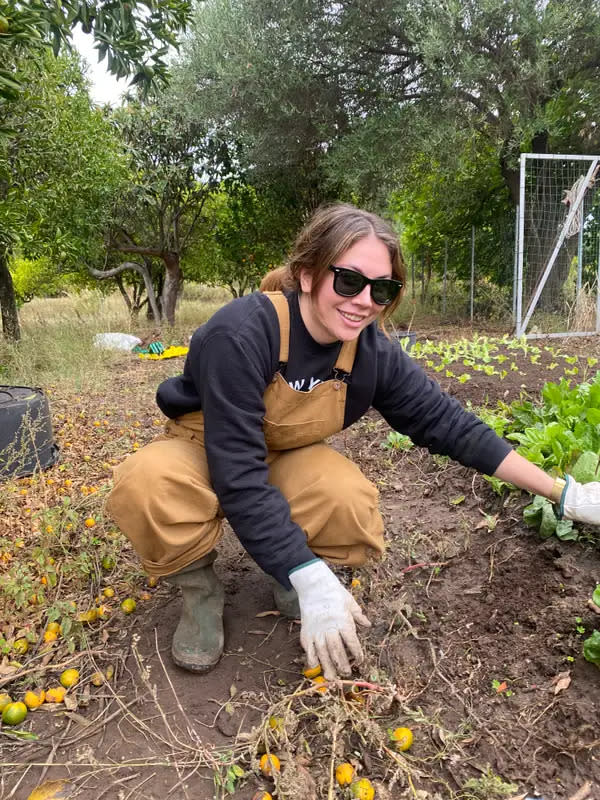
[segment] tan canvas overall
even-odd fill
[[[292,520],[305,531],[309,547],[317,555],[333,562],[350,565],[360,565],[370,556],[383,552],[383,522],[378,509],[378,491],[352,462],[321,441],[343,428],[347,385],[337,378],[320,383],[309,392],[295,391],[278,371],[264,393],[265,412],[264,431],[268,452],[269,483],[278,488],[289,503]],[[149,575],[172,575],[213,550],[221,536],[223,515],[212,487],[204,446],[204,418],[202,412],[194,412],[168,422],[164,434],[128,458],[114,470],[114,489],[107,500],[107,510],[132,543]],[[280,363],[287,363],[289,348],[289,306],[282,293],[267,293],[277,311],[280,327]],[[357,344],[356,340],[343,343],[334,372],[351,373]]]

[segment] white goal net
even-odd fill
[[[600,190],[600,156],[533,154],[521,154],[520,197],[517,232],[515,271],[515,309],[516,335],[538,336],[587,335],[600,332]]]

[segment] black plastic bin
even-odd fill
[[[0,482],[15,477],[30,475],[38,469],[46,469],[58,461],[59,449],[54,440],[50,412],[47,399],[42,389],[22,386],[10,386],[0,385]]]

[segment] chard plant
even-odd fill
[[[600,631],[594,630],[590,637],[585,640],[583,644],[583,655],[586,660],[600,667]],[[592,596],[592,603],[600,609],[600,584],[598,584],[595,589]]]
[[[517,451],[529,460],[551,474],[568,474],[581,484],[598,480],[600,460],[600,370],[591,381],[581,383],[572,388],[570,382],[564,378],[558,383],[546,383],[542,391],[541,403],[535,404],[528,400],[514,402],[508,409],[510,416],[501,434],[518,443]],[[553,506],[546,498],[537,495],[531,504],[524,509],[524,517],[527,523],[538,528],[543,537],[555,535],[564,540],[575,540],[579,537],[571,521],[557,519]]]

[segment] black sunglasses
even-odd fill
[[[371,288],[371,297],[374,303],[381,305],[390,305],[398,295],[403,286],[402,281],[382,278],[374,279],[369,279],[359,272],[349,269],[331,265],[328,269],[334,273],[333,289],[339,295],[345,297],[352,297],[358,295],[369,284]]]

